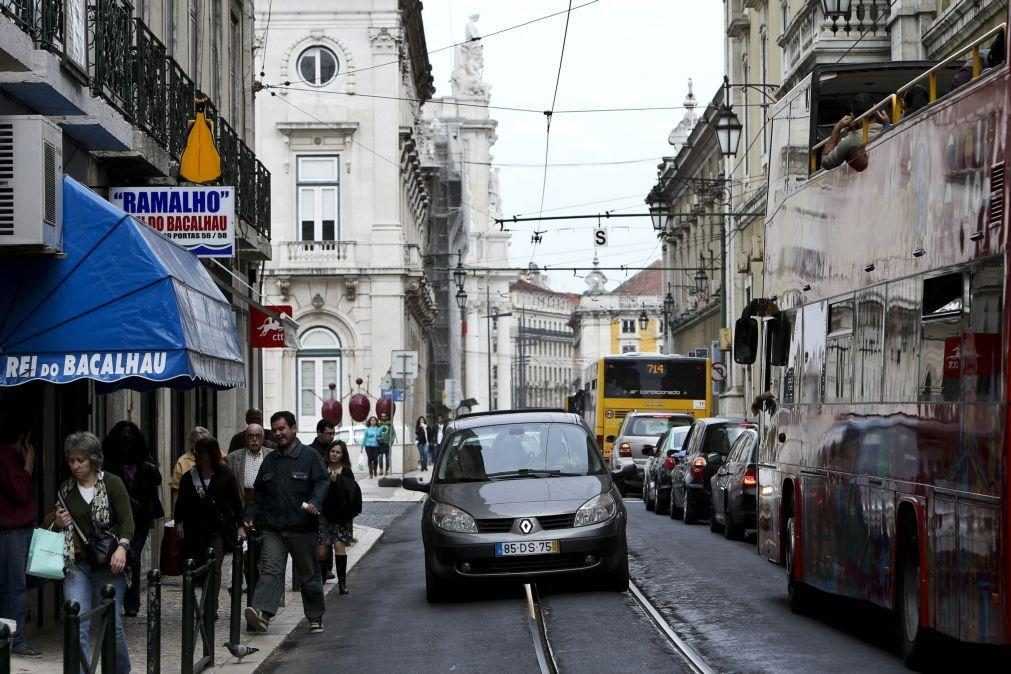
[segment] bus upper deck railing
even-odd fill
[[[937,94],[937,73],[953,63],[962,59],[968,53],[972,54],[972,80],[977,79],[982,73],[982,64],[980,52],[980,46],[1001,33],[1005,33],[1005,42],[1007,23],[1002,23],[977,38],[957,51],[953,53],[913,79],[860,115],[852,122],[853,126],[860,124],[863,144],[867,143],[869,139],[870,125],[879,110],[887,109],[892,124],[898,123],[902,116],[900,101],[903,95],[913,87],[927,80],[928,105],[933,103],[939,98]],[[810,149],[810,170],[812,174],[819,170],[818,161],[821,152],[831,137],[822,140]]]

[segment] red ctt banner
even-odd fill
[[[281,321],[250,306],[250,345],[254,348],[285,348],[285,336],[284,327]],[[274,305],[265,307],[279,316],[283,315],[292,316],[293,311],[291,305]]]

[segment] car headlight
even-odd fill
[[[471,515],[464,511],[451,505],[439,503],[435,507],[432,512],[432,518],[434,525],[447,531],[462,533],[478,533],[477,525],[474,519]]]
[[[573,526],[577,527],[590,525],[606,521],[615,515],[617,509],[614,499],[608,492],[597,496],[584,503],[576,512]]]

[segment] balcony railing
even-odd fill
[[[136,123],[163,147],[167,145],[169,121],[167,69],[166,64],[166,48],[139,19],[136,26],[136,45],[133,49],[134,75],[137,87],[135,113]]]
[[[132,62],[134,21],[132,17],[132,7],[121,0],[93,0],[90,11],[92,57],[89,72],[93,94],[103,98],[121,112],[130,121],[134,121],[136,80]]]
[[[279,261],[282,266],[286,263],[298,267],[309,267],[318,268],[330,266],[335,267],[355,267],[355,241],[289,241],[283,243],[283,251],[284,259]]]

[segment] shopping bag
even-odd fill
[[[175,532],[173,521],[168,521],[164,526],[160,554],[160,562],[159,569],[162,576],[181,576],[183,561],[182,541]]]
[[[356,463],[356,468],[359,470],[364,470],[366,466],[365,451],[360,449]]]
[[[64,578],[64,547],[65,537],[62,532],[56,532],[46,529],[35,529],[31,541],[26,570],[26,574],[50,579],[59,580]]]

